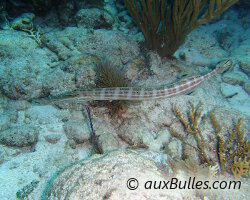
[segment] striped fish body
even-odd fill
[[[212,71],[208,73],[203,76],[195,76],[179,82],[175,84],[164,87],[161,87],[157,89],[143,88],[127,87],[105,88],[88,89],[77,91],[71,95],[67,95],[63,97],[59,97],[48,99],[46,100],[51,101],[62,101],[69,100],[84,101],[101,100],[99,101],[106,100],[110,101],[117,100],[136,100],[134,101],[143,100],[149,100],[165,98],[171,97],[177,95],[186,93],[190,91],[202,83],[218,73],[220,73],[232,65],[232,60],[228,60],[221,63]]]
[[[201,83],[202,80],[201,77],[192,77],[192,78],[182,81],[177,84],[172,85],[167,87],[155,89],[149,88],[144,88],[128,87],[124,88],[120,87],[114,88],[102,88],[92,89],[80,91],[77,92],[76,95],[79,99],[92,100],[111,100],[109,101],[116,100],[150,100],[154,99],[167,98],[176,95],[184,93],[191,90]]]
[[[90,100],[111,100],[109,101],[116,100],[149,100],[165,98],[171,97],[176,95],[183,94],[190,91],[203,82],[207,80],[218,73],[220,73],[232,65],[232,61],[228,60],[221,63],[211,72],[203,76],[195,76],[172,85],[156,89],[142,88],[124,88],[120,87],[114,88],[108,88],[92,89],[80,91],[76,94],[79,99]]]

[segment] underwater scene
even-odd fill
[[[250,0],[0,0],[0,200],[222,200],[245,200],[250,199],[249,161],[250,107]]]

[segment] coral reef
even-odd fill
[[[135,0],[125,0],[126,5],[129,10],[131,15],[141,30],[145,38],[147,44],[149,48],[158,52],[161,57],[170,57],[177,50],[179,46],[183,44],[187,35],[194,29],[201,25],[206,23],[214,19],[238,1],[236,0],[201,0],[203,1],[197,0],[173,0],[169,1],[169,3],[165,0],[158,0],[154,1],[148,0],[140,0],[139,3]]]
[[[217,149],[215,151],[217,154],[218,161],[216,161],[216,158],[210,158],[207,150],[207,146],[205,138],[199,127],[200,122],[202,117],[200,109],[202,105],[200,102],[196,108],[193,104],[194,103],[190,103],[191,109],[188,116],[188,120],[185,119],[175,105],[173,110],[183,125],[187,134],[191,134],[194,138],[196,142],[196,146],[186,141],[186,138],[182,135],[178,133],[172,128],[170,129],[170,133],[181,141],[185,144],[195,149],[203,159],[210,167],[215,166],[219,164],[221,174],[232,171],[236,179],[243,175],[247,175],[249,168],[248,158],[249,156],[249,145],[247,137],[244,131],[241,130],[241,126],[244,120],[244,117],[238,121],[234,120],[234,126],[232,130],[228,130],[228,136],[226,140],[221,133],[222,129],[213,113],[211,111],[209,114],[213,128],[216,138],[216,145]]]

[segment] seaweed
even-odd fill
[[[126,7],[127,7],[132,17],[142,32],[145,38],[146,43],[149,48],[158,52],[161,57],[171,57],[174,53],[184,42],[187,35],[193,30],[199,26],[207,23],[212,20],[216,18],[230,7],[235,4],[239,0],[168,0],[170,1],[164,0],[125,0]]]
[[[125,78],[125,76],[124,71],[118,68],[115,68],[109,61],[105,60],[97,65],[96,68],[96,77],[97,75],[96,82],[96,86],[100,88],[123,87],[128,87],[128,82]],[[120,100],[117,100],[113,101],[105,101],[100,103],[102,103],[107,107],[110,109],[111,113],[112,116],[116,114],[121,110],[127,105],[128,105],[128,101]]]
[[[206,150],[207,145],[203,135],[199,127],[200,122],[202,117],[200,111],[202,104],[201,102],[195,107],[193,103],[190,102],[191,108],[188,117],[186,121],[175,105],[174,107],[174,111],[180,121],[183,125],[187,134],[191,134],[194,138],[196,142],[196,146],[186,141],[184,135],[177,133],[172,127],[169,132],[175,137],[185,144],[194,148],[209,166],[211,167],[219,165],[221,174],[232,171],[232,172],[237,180],[240,176],[247,175],[249,168],[248,155],[249,157],[249,142],[244,130],[241,130],[241,125],[243,124],[244,118],[238,120],[234,120],[234,125],[232,129],[228,130],[228,137],[225,139],[220,133],[222,129],[213,113],[211,111],[209,114],[214,133],[216,138],[215,143],[216,143],[216,147],[215,151],[218,159],[210,158]]]

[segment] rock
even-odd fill
[[[160,162],[164,161],[162,155],[151,153],[153,152],[146,153],[129,150],[122,151],[122,150],[108,153],[107,155],[100,157],[94,157],[66,169],[60,173],[44,188],[46,188],[41,199],[80,199],[118,199],[122,200],[129,199],[179,199],[195,197],[195,190],[158,190],[155,193],[153,189],[145,189],[146,182],[151,181],[167,180],[171,179],[167,173],[170,169],[165,165],[156,161],[157,158],[161,158]],[[126,182],[130,186],[136,186],[136,180],[138,180],[139,185],[135,192],[132,191],[126,188]],[[163,165],[163,169],[159,170],[157,164]]]
[[[244,91],[242,87],[238,86],[234,86],[229,84],[223,83],[221,85],[221,91],[224,97],[227,98],[231,105],[233,107],[237,110],[239,110],[244,113],[249,114],[250,112],[250,108],[249,95]]]
[[[149,149],[155,151],[160,151],[162,147],[163,148],[168,142],[169,144],[169,141],[171,137],[171,135],[169,131],[167,130],[169,129],[164,129],[166,130],[163,130],[158,133],[158,137],[150,143]]]
[[[107,133],[100,135],[98,139],[98,143],[100,148],[102,152],[105,152],[117,149],[119,148],[119,143],[115,137],[110,133]]]
[[[165,148],[166,149],[166,153],[171,156],[171,158],[177,159],[181,159],[182,157],[182,146],[181,141],[177,140],[178,139],[173,138],[170,143],[167,144]]]
[[[82,55],[77,55],[73,56],[69,59],[64,62],[58,66],[62,71],[67,72],[74,73],[75,75],[75,80],[77,87],[85,87],[88,85],[94,85],[95,83],[95,78],[96,80],[94,68],[96,67],[96,65],[100,64],[101,60],[99,57],[91,54],[80,54]]]
[[[209,30],[206,27],[201,26],[190,33],[186,39],[185,43],[177,50],[174,54],[175,57],[181,59],[184,53],[185,55],[185,63],[187,63],[193,65],[199,65],[204,66],[215,65],[219,61],[225,57],[228,57],[228,52],[221,48],[216,37],[212,32],[217,29],[218,28],[216,28],[212,26]],[[202,45],[200,45],[200,41],[202,41]],[[210,32],[210,34],[208,34],[208,30]],[[207,51],[208,48],[211,51]]]
[[[104,6],[103,4],[105,10],[114,16],[117,16],[118,15],[118,11],[116,5],[116,0],[105,0],[104,3],[105,1]]]
[[[233,72],[228,72],[224,74],[223,73],[222,79],[224,82],[232,85],[243,85],[247,82],[249,81],[247,75],[239,71],[231,71]]]
[[[73,149],[76,149],[76,144],[77,146],[76,142],[72,139],[70,139],[66,142],[66,146],[68,146]]]
[[[90,139],[90,136],[91,132],[89,128],[87,123],[81,122],[80,122],[69,121],[65,123],[63,127],[66,135],[69,140],[72,139],[73,139],[77,144],[82,143]]]
[[[7,110],[8,105],[8,101],[7,97],[2,94],[1,91],[0,89],[0,114],[2,110],[3,112],[6,108]]]
[[[235,87],[229,84],[223,83],[221,85],[221,91],[224,97],[227,98],[231,98],[236,95],[238,95],[238,90],[240,86],[235,86]]]
[[[119,131],[118,134],[120,138],[128,143],[128,144],[139,147],[148,147],[150,144],[154,139],[154,137],[151,131],[147,128],[143,122],[137,119],[132,119],[128,121],[121,126]]]
[[[248,94],[249,96],[250,94],[250,82],[248,80],[248,82],[244,84],[243,88]]]
[[[247,99],[248,97],[248,96],[240,86],[234,86],[229,84],[223,83],[221,85],[221,91],[223,95],[225,98],[229,98],[231,99],[235,97],[236,95],[238,99]]]
[[[231,55],[235,55],[233,57],[237,60],[240,66],[240,69],[250,77],[250,61],[249,44],[250,40],[249,38],[250,30],[245,30],[241,37],[244,38],[241,40],[243,40],[238,47],[234,49],[231,53]]]
[[[122,27],[119,28],[122,29],[120,28],[125,28],[129,29],[129,26],[130,28],[133,21],[132,19],[128,14],[128,10],[124,10],[124,11],[119,12],[118,17],[120,21],[121,25],[122,23]]]
[[[10,127],[11,123],[10,117],[6,114],[2,115],[1,113],[0,118],[0,131],[6,130],[6,129]]]
[[[69,40],[66,35],[61,35],[56,33],[58,32],[49,32],[51,33],[44,34],[42,38],[42,41],[45,46],[50,50],[55,53],[60,60],[64,61],[68,59],[75,54],[77,54],[72,43],[73,42]]]
[[[200,65],[204,66],[214,64],[218,62],[220,58],[217,58],[222,55],[215,56],[212,58],[208,58],[200,53],[198,50],[189,48],[181,48],[177,50],[174,55],[175,57],[180,59],[181,61],[183,57],[184,54],[185,56],[185,61],[190,64]]]
[[[244,115],[240,112],[235,109],[230,108],[226,107],[216,106],[211,111],[216,118],[218,122],[218,123],[222,128],[221,134],[226,138],[228,137],[228,130],[232,130],[232,129],[234,126],[234,120],[238,120],[244,117],[244,121],[242,125],[241,126],[241,130],[245,130],[247,134],[248,133],[250,132],[250,125],[249,127],[250,117],[248,113],[248,115]],[[211,129],[210,133],[214,134],[214,130],[212,129]],[[213,125],[209,122],[210,124],[208,125]]]
[[[4,152],[0,150],[0,163],[1,165],[4,161]]]
[[[21,97],[23,99],[38,96],[42,91],[42,82],[44,83],[48,67],[46,63],[48,58],[41,49],[37,49],[37,44],[33,39],[26,37],[26,33],[19,31],[4,30],[6,31],[0,31],[0,43],[1,49],[8,55],[5,59],[5,63],[1,65],[0,70],[0,87],[4,95],[12,99],[17,99]]]
[[[31,106],[29,102],[24,100],[19,100],[21,101],[9,101],[8,108],[8,109],[12,109],[18,111],[22,110],[26,110],[27,109],[31,107],[29,106]]]
[[[0,132],[0,142],[5,145],[9,146],[13,146],[22,147],[34,145],[38,140],[38,133],[39,133],[36,127],[28,125],[21,125],[23,126],[19,126],[11,127],[5,130]]]
[[[20,30],[31,30],[33,27],[33,21],[35,17],[36,16],[32,13],[25,13],[16,18],[11,22],[11,26],[13,29]]]
[[[111,29],[114,22],[114,20],[111,14],[110,15],[107,11],[97,8],[89,8],[85,9],[82,9],[78,11],[75,17],[76,22],[78,26],[83,26],[88,28],[99,29],[103,28],[107,29]]]
[[[4,56],[4,61],[0,68],[0,88],[4,95],[12,99],[27,99],[45,97],[49,95],[54,96],[60,95],[66,92],[74,91],[79,87],[84,88],[93,87],[93,81],[95,77],[94,68],[98,60],[105,59],[109,59],[114,66],[124,65],[139,55],[140,51],[138,44],[130,40],[124,35],[117,31],[99,29],[89,33],[85,28],[69,27],[63,30],[57,31],[53,31],[43,34],[42,41],[46,48],[38,48],[36,43],[33,39],[27,38],[25,32],[5,30],[0,32],[0,60],[2,51]]]
[[[31,106],[25,113],[26,120],[28,118],[29,120],[33,122],[36,121],[40,124],[51,124],[52,122],[55,123],[63,121],[68,116],[68,112],[65,110],[60,110],[51,105],[47,105],[43,106]]]
[[[57,8],[57,9],[61,11],[59,12],[58,13],[58,17],[61,25],[65,26],[71,24],[75,22],[74,18],[75,10],[76,12],[76,7],[75,3],[76,4],[74,0],[67,0],[65,1],[65,0],[60,2]]]
[[[137,66],[141,66],[145,65],[145,61],[144,61],[143,57],[138,57],[134,59],[125,67],[127,68],[126,72],[126,76],[129,80],[138,79],[139,79],[140,74],[141,74],[140,70],[142,70]]]
[[[52,144],[54,144],[58,142],[61,138],[61,135],[57,134],[52,134],[44,136],[46,141]]]
[[[248,61],[246,60],[248,62],[246,62],[243,60],[240,61],[240,68],[244,73],[248,75],[249,78],[250,76],[250,62],[249,64],[250,60],[249,58]]]

